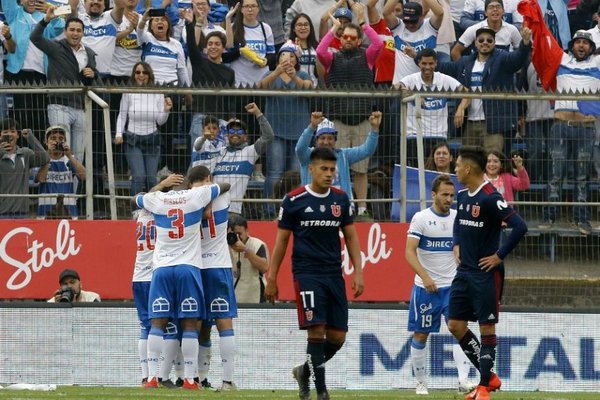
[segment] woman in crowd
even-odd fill
[[[428,158],[425,163],[425,169],[428,170],[452,174],[454,173],[454,163],[452,154],[449,146],[446,141],[441,141],[434,146]]]
[[[318,44],[313,24],[310,18],[307,14],[301,13],[292,19],[289,40],[299,46],[301,50],[301,54],[299,60],[300,70],[305,71],[313,82],[314,87],[318,84],[318,76],[317,69],[318,67],[316,53],[316,48]]]
[[[514,191],[518,191],[527,190],[530,186],[530,180],[527,172],[523,165],[523,160],[520,156],[516,154],[512,156],[512,161],[506,158],[504,154],[498,151],[492,150],[488,155],[485,175],[485,179],[488,180],[505,199],[510,202],[514,201]]]
[[[162,94],[148,93],[124,93],[121,100],[119,114],[117,120],[115,143],[119,145],[125,143],[125,154],[132,178],[131,181],[130,194],[134,195],[145,190],[150,190],[156,183],[156,176],[161,153],[161,139],[158,127],[166,122],[172,107],[172,100]],[[147,86],[156,83],[152,67],[147,62],[139,62],[134,65],[131,78],[133,86]]]

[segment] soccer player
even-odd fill
[[[201,233],[202,253],[203,261],[201,271],[204,288],[204,298],[206,306],[206,316],[201,326],[199,342],[199,351],[198,366],[199,380],[203,388],[210,388],[207,377],[210,361],[210,353],[211,345],[210,336],[212,324],[216,324],[219,335],[219,345],[223,371],[221,391],[238,390],[233,381],[235,354],[235,339],[232,318],[237,317],[237,307],[232,270],[232,264],[227,241],[228,221],[228,213],[230,202],[230,193],[226,192],[218,197],[205,209],[202,224]],[[208,180],[205,184],[211,184]]]
[[[448,317],[448,304],[451,284],[456,272],[456,264],[452,248],[452,229],[456,213],[451,207],[454,199],[454,184],[448,175],[442,173],[432,181],[432,192],[433,206],[414,215],[409,228],[405,255],[406,259],[416,273],[409,308],[408,331],[414,332],[411,342],[411,356],[413,371],[417,380],[416,395],[428,395],[426,365],[426,344],[430,332],[439,332],[441,316]],[[457,343],[452,348],[459,375],[459,390],[467,392],[476,386],[468,381],[470,362]]]
[[[161,351],[164,332],[170,317],[174,315],[180,322],[183,331],[181,345],[184,362],[184,380],[183,387],[187,389],[199,389],[194,380],[196,373],[198,357],[198,339],[197,320],[204,318],[205,312],[201,273],[202,257],[200,238],[200,227],[204,208],[220,194],[228,191],[230,186],[226,183],[201,186],[209,179],[210,173],[206,167],[198,166],[191,169],[188,174],[189,189],[175,191],[138,194],[134,199],[138,207],[148,210],[154,215],[156,227],[156,243],[153,258],[154,270],[150,288],[149,301],[151,324],[147,345],[148,349],[148,380],[144,387],[153,388],[158,387],[158,362]]]
[[[332,149],[321,147],[313,150],[310,157],[309,171],[313,180],[310,184],[296,189],[286,195],[280,208],[278,228],[265,295],[268,301],[274,302],[278,295],[277,277],[291,234],[294,234],[292,264],[299,325],[300,329],[307,330],[307,362],[292,369],[293,375],[298,382],[300,399],[311,399],[309,377],[313,378],[319,400],[329,399],[325,381],[325,363],[334,356],[344,343],[348,326],[348,307],[344,281],[341,271],[341,248],[338,231],[342,230],[350,258],[354,267],[352,290],[355,298],[363,293],[364,285],[360,249],[348,196],[345,192],[332,186],[336,171],[336,154]]]
[[[492,370],[496,353],[496,341],[495,326],[498,321],[499,307],[503,287],[504,275],[503,259],[513,250],[527,231],[527,225],[495,189],[492,184],[483,179],[487,158],[484,149],[478,146],[464,146],[460,148],[455,170],[458,180],[466,188],[458,192],[457,201],[457,215],[454,223],[453,242],[453,250],[458,265],[456,275],[452,283],[450,294],[448,327],[469,359],[480,372],[480,381],[478,386],[466,396],[466,399],[486,400],[490,398],[489,393],[502,387],[500,379]],[[481,336],[481,343],[468,327],[468,320],[478,320]],[[503,221],[512,231],[499,249],[499,242]]]

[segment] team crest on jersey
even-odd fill
[[[334,204],[332,205],[331,206],[331,210],[334,217],[340,217],[341,215],[341,205]]]
[[[324,213],[326,210],[326,209],[325,205],[320,205],[320,212]]]
[[[313,317],[313,311],[311,310],[306,310],[305,312],[305,316],[307,321],[312,321]]]
[[[446,222],[441,222],[441,227],[442,231],[446,231],[448,230],[448,226]]]
[[[478,205],[473,205],[471,212],[472,216],[475,218],[477,218],[480,214],[480,206]]]

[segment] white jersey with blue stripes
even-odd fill
[[[156,227],[156,242],[153,259],[155,269],[168,266],[190,265],[198,268],[202,268],[202,251],[200,237],[200,229],[203,212],[205,207],[221,193],[218,185],[213,184],[204,186],[192,188],[188,190],[172,191],[167,193],[159,192],[153,192],[136,196],[136,202],[138,206],[151,212],[154,216]]]
[[[81,40],[84,46],[92,49],[97,54],[96,59],[96,68],[99,73],[104,74],[111,74],[110,68],[116,44],[116,37],[119,24],[113,18],[111,14],[113,10],[106,11],[95,19],[87,14],[80,15],[80,17],[84,24],[84,36]]]
[[[212,172],[214,182],[228,182],[231,186],[230,190],[232,199],[240,199],[244,198],[250,177],[254,169],[254,165],[260,156],[256,151],[254,145],[250,145],[238,150],[231,150],[224,148],[222,151],[222,155],[218,160]],[[233,201],[230,207],[230,211],[240,214],[242,210],[242,202],[238,201]]]
[[[227,237],[228,219],[228,213],[230,202],[230,195],[228,191],[211,202],[212,210],[208,219],[203,219],[202,222],[201,236],[203,269],[216,268],[232,268],[232,264],[226,237]]]
[[[152,213],[142,208],[139,212],[136,222],[136,229],[137,249],[132,282],[150,282],[152,277],[153,269],[153,255],[155,246],[156,232],[155,222]]]
[[[415,214],[412,219],[407,235],[410,237],[418,239],[417,256],[420,263],[438,287],[443,287],[450,286],[456,273],[456,265],[453,253],[453,224],[457,213],[455,209],[450,209],[449,213],[445,215],[437,214],[431,207]],[[420,287],[424,287],[422,280],[417,274],[415,276],[414,284]]]
[[[564,54],[557,72],[557,92],[565,92],[569,91],[589,93],[597,93],[600,89],[600,56],[592,55],[586,59],[578,62],[570,52],[569,54]],[[555,103],[555,111],[579,111],[577,101],[571,100],[557,100]]]

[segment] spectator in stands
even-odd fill
[[[148,191],[156,185],[156,176],[161,154],[161,137],[158,127],[166,122],[173,105],[170,97],[166,97],[161,93],[124,93],[121,100],[119,115],[117,121],[115,143],[119,145],[125,142],[125,152],[131,175],[131,183],[130,192],[132,196],[143,191]],[[139,62],[134,65],[131,75],[131,81],[133,85],[141,87],[155,84],[152,67],[145,62]]]
[[[339,20],[333,18],[333,27],[321,41],[317,49],[317,55],[328,74],[327,86],[331,88],[358,89],[360,90],[373,85],[373,69],[377,58],[383,46],[383,42],[371,27],[365,23],[364,9],[360,3],[353,3],[353,10],[356,14],[359,25],[349,24],[344,28],[341,39],[342,47],[340,52],[333,52],[329,48],[334,36],[341,24]],[[373,106],[372,100],[368,98],[335,98],[328,101],[329,117],[335,124],[339,133],[337,145],[341,147],[354,147],[365,141],[371,124],[369,116]],[[365,158],[361,162],[353,164],[351,168],[354,172],[354,188],[357,199],[366,199],[368,186],[367,176],[369,160]],[[358,201],[358,219],[370,219],[365,202]],[[363,31],[367,35],[371,42],[366,50],[361,47]]]
[[[86,177],[86,172],[85,168],[80,161],[75,158],[67,141],[67,127],[60,125],[54,125],[47,128],[45,138],[45,143],[49,153],[50,162],[40,168],[36,175],[36,181],[40,183],[39,188],[39,194],[76,194],[79,181],[83,182]],[[38,205],[37,216],[43,218],[50,212],[58,208],[58,197],[42,197],[38,199]],[[78,218],[77,197],[63,197],[62,203],[68,212],[68,215],[62,215],[63,219],[70,216],[73,220]],[[55,211],[52,215],[57,216]]]
[[[47,9],[46,1],[24,0],[20,2],[16,0],[2,0],[2,7],[7,23],[10,27],[16,46],[14,53],[7,53],[6,83],[27,85],[31,84],[46,84],[46,73],[44,63],[44,55],[34,46],[30,46],[30,36],[37,23],[42,20]],[[46,105],[44,95],[13,94],[14,102],[15,118],[36,132],[42,131],[46,124],[44,112]],[[42,33],[48,39],[53,39],[62,34],[65,26],[65,20],[61,18],[53,21]],[[70,0],[70,6],[75,8],[78,2],[77,0]]]
[[[242,204],[239,200],[244,197],[253,168],[259,157],[266,151],[267,147],[273,140],[273,131],[267,119],[255,103],[249,103],[244,107],[247,112],[254,115],[260,126],[261,136],[253,145],[248,144],[248,131],[245,123],[236,118],[230,120],[226,127],[227,146],[220,149],[218,154],[212,156],[219,158],[212,172],[214,183],[225,182],[231,184],[231,196],[232,200],[229,211],[230,213],[241,214],[242,210]],[[196,152],[201,150],[203,142],[199,139],[195,144]],[[201,159],[200,165],[210,166],[210,159]]]
[[[226,129],[221,129],[221,125],[219,119],[208,114],[203,121],[202,134],[195,140],[192,155],[192,167],[199,165],[205,165],[210,171],[214,171],[216,164],[219,160],[222,149],[226,147],[227,144],[225,135]]]
[[[425,48],[417,53],[415,60],[421,72],[404,76],[397,85],[403,92],[416,91],[463,91],[463,86],[454,78],[439,72],[435,72],[438,63],[436,51],[430,48]],[[423,141],[423,157],[429,154],[436,143],[447,138],[448,126],[448,99],[444,98],[424,96],[421,101],[421,122]],[[417,120],[415,103],[411,101],[408,105],[407,114],[407,164],[416,168],[418,159],[417,144]],[[457,127],[462,126],[463,120],[459,119],[454,122]],[[469,100],[465,98],[462,102],[464,107],[468,106]]]
[[[268,0],[262,2],[261,5],[259,15],[259,19],[270,26],[272,30],[275,49],[275,52],[278,52],[280,48],[284,43],[286,37],[283,26],[283,21],[281,13],[282,4],[282,0]]]
[[[320,29],[319,33],[320,39],[324,38],[330,28],[329,24],[333,19],[337,20],[340,24],[334,32],[334,39],[329,47],[339,50],[341,46],[340,38],[345,26],[353,22],[353,14],[351,9],[346,7],[348,3],[344,0],[340,0],[332,5],[321,17]]]
[[[441,141],[436,144],[432,149],[430,153],[428,158],[425,163],[425,169],[427,170],[445,173],[449,174],[453,174],[455,169],[453,157],[450,147],[446,141]]]
[[[384,42],[384,46],[381,51],[376,61],[374,82],[379,85],[389,88],[392,83],[394,72],[395,60],[396,54],[394,37],[389,27],[387,26],[386,21],[379,12],[376,7],[378,0],[369,0],[367,4],[367,9],[369,24]],[[387,7],[390,7],[393,1],[386,4]]]
[[[179,15],[178,0],[171,1],[157,0],[146,0],[144,1],[138,1],[136,11],[141,14],[145,14],[149,9],[165,9],[165,14],[169,20],[170,26],[173,27],[177,25],[179,21]]]
[[[569,21],[569,14],[567,8],[567,4],[572,2],[565,2],[562,0],[536,0],[541,8],[546,25],[559,44],[563,49],[568,51],[568,46],[571,36],[571,31]],[[594,12],[593,10],[590,15]]]
[[[521,31],[522,41],[517,51],[509,52],[495,48],[495,30],[488,28],[479,28],[476,33],[476,41],[477,53],[464,56],[454,62],[438,64],[438,70],[459,80],[462,85],[473,91],[514,91],[514,74],[526,65],[531,49],[531,30],[525,26]],[[483,145],[487,151],[496,150],[503,151],[505,141],[510,143],[517,130],[518,106],[516,101],[508,100],[489,100],[471,99],[466,127],[463,133],[463,144],[472,145]],[[457,107],[455,118],[464,118],[466,104],[462,103]]]
[[[55,6],[50,5],[44,17],[37,25],[31,34],[31,42],[48,56],[48,81],[57,84],[64,83],[90,85],[97,78],[96,61],[95,53],[88,47],[83,46],[81,42],[84,32],[84,24],[79,18],[71,18],[67,20],[64,31],[65,38],[58,41],[50,40],[42,36],[44,29],[57,17],[54,13]],[[85,126],[83,104],[83,96],[79,94],[56,94],[50,93],[48,103],[48,119],[51,125],[61,125],[66,126],[70,136],[67,140],[76,159],[84,160],[84,136]]]
[[[273,128],[275,136],[272,143],[267,150],[267,173],[264,190],[264,197],[271,198],[273,194],[273,186],[283,175],[286,170],[297,170],[299,166],[294,150],[298,137],[304,126],[304,115],[309,113],[309,99],[295,96],[274,96],[266,98],[265,113]],[[276,69],[266,74],[258,85],[262,88],[298,90],[312,88],[312,81],[306,72],[300,70],[299,60],[300,48],[292,42],[288,42],[279,49]],[[266,212],[268,220],[275,216],[275,204],[266,204]]]
[[[16,48],[16,43],[10,31],[10,27],[4,22],[0,21],[0,41],[5,51],[9,53],[14,53]],[[6,98],[3,93],[0,97],[0,118],[5,118],[7,115]],[[0,85],[4,85],[4,51],[0,51]]]
[[[452,60],[457,61],[466,49],[471,48],[475,41],[476,37],[476,33],[479,28],[486,27],[495,31],[495,48],[511,51],[517,49],[521,40],[521,36],[517,27],[508,22],[503,19],[504,13],[504,6],[502,0],[485,0],[485,10],[487,19],[476,23],[465,29],[465,31],[458,40],[451,52]]]
[[[249,234],[247,219],[239,215],[230,215],[228,223],[228,232],[233,233],[235,236],[228,235],[228,240],[230,255],[233,267],[233,275],[236,298],[238,303],[260,303],[265,302],[264,291],[266,284],[266,280],[265,276],[268,270],[268,249],[265,243],[261,240]],[[233,238],[230,242],[229,236]]]
[[[522,157],[517,154],[512,154],[512,159],[509,159],[501,152],[493,150],[488,153],[484,179],[490,182],[503,197],[509,202],[514,201],[515,197],[514,192],[526,190],[530,188],[530,180],[527,171],[524,166]]]
[[[308,16],[313,24],[315,35],[317,35],[317,40],[321,39],[320,34],[321,30],[320,29],[321,19],[323,15],[325,15],[331,6],[331,0],[295,0],[289,8],[287,9],[285,18],[284,27],[286,33],[289,37],[291,34],[292,21],[300,14],[304,14]],[[338,0],[334,8],[340,8],[347,1],[343,0]]]
[[[337,169],[332,186],[339,188],[346,192],[349,198],[352,198],[352,185],[350,169],[352,165],[371,156],[375,152],[379,136],[379,129],[382,118],[382,113],[378,111],[372,112],[368,120],[371,128],[366,140],[362,144],[352,147],[343,148],[336,143],[339,135],[336,124],[325,118],[320,110],[311,113],[309,126],[304,130],[297,143],[295,151],[300,163],[301,182],[304,186],[311,182],[309,171],[310,155],[314,148],[310,146],[314,134],[315,140],[315,147],[326,147],[335,151],[337,156]]]
[[[141,60],[142,52],[141,46],[137,39],[137,26],[142,16],[136,10],[137,0],[125,0],[122,23],[117,28],[115,47],[110,67],[110,81],[121,84],[126,84],[130,82],[131,76],[131,72],[135,64]],[[120,102],[120,96],[117,97],[115,104]]]
[[[42,145],[28,129],[21,130],[19,124],[13,119],[4,118],[0,120],[0,193],[21,195],[23,197],[13,197],[3,198],[0,202],[0,219],[25,219],[29,210],[29,172],[30,168],[41,167],[49,162],[49,156]],[[27,142],[29,148],[23,148],[16,146],[19,136]]]
[[[468,28],[484,21],[486,17],[489,18],[490,9],[488,9],[488,4],[492,1],[488,0],[465,0],[464,7],[460,20],[460,25],[463,30],[467,30]],[[519,30],[523,21],[523,17],[518,13],[517,8],[518,1],[510,0],[506,0],[506,9],[502,0],[500,0],[501,10],[496,5],[494,9],[501,11],[500,17],[507,23],[516,26]]]
[[[552,172],[548,187],[548,198],[549,202],[560,201],[561,197],[561,185],[564,178],[569,164],[575,165],[576,191],[574,197],[579,204],[573,208],[573,219],[582,235],[589,235],[592,230],[590,222],[590,207],[585,205],[587,201],[587,186],[590,177],[591,157],[596,132],[594,123],[596,118],[590,115],[586,116],[579,109],[576,101],[566,100],[559,100],[555,102],[554,123],[551,129],[549,143],[550,154],[552,165]],[[562,54],[556,79],[557,83],[556,87],[558,92],[568,91],[581,92],[595,92],[600,90],[600,80],[596,74],[600,65],[600,57],[594,54],[596,46],[590,33],[580,30],[575,33],[569,44],[570,54]],[[544,221],[539,227],[545,229],[551,228],[556,219],[556,206],[549,206],[544,209]],[[548,62],[540,68],[552,68],[553,60],[543,60]],[[542,75],[545,71],[537,71]]]
[[[61,287],[55,291],[54,296],[47,301],[48,303],[69,302],[100,302],[101,300],[99,295],[94,292],[82,290],[82,284],[78,272],[72,269],[64,269],[59,276],[59,283]]]
[[[225,34],[226,32],[224,28],[209,21],[208,16],[211,9],[210,4],[208,0],[192,0],[192,9],[185,9],[180,12],[180,17],[186,25],[193,22],[192,28],[194,35],[192,36],[188,35],[187,29],[184,29],[182,33],[182,41],[188,45],[190,38],[194,37],[196,46],[203,50],[206,46],[206,36],[213,31],[217,31]],[[231,8],[229,12],[233,12]]]
[[[291,28],[289,36],[289,40],[299,46],[301,50],[301,54],[299,60],[300,70],[305,71],[312,81],[314,86],[317,86],[319,74],[318,73],[316,50],[318,43],[312,21],[308,15],[304,13],[300,13],[293,18],[291,22]]]

